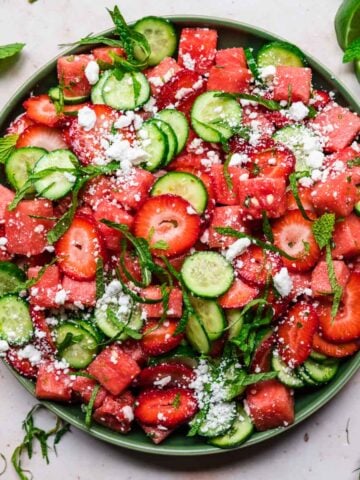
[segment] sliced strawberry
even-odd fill
[[[136,236],[150,240],[150,248],[160,240],[164,242],[164,249],[152,248],[154,255],[160,255],[171,256],[178,255],[188,250],[194,245],[198,238],[200,230],[200,217],[192,212],[190,205],[187,201],[180,197],[172,195],[161,195],[155,197],[149,198],[138,211],[135,217],[134,230]]]
[[[141,271],[141,266],[138,258],[134,252],[126,251],[122,259],[123,266],[122,264],[118,265],[121,278],[123,282],[128,283],[132,280],[128,278],[125,273],[125,268],[129,274],[139,282],[141,282],[142,278]]]
[[[48,220],[41,218],[34,218],[33,216],[53,218],[53,208],[50,201],[43,199],[36,199],[34,200],[22,200],[14,210],[5,212],[5,230],[8,241],[7,246],[10,253],[25,255],[31,256],[41,254],[48,243],[46,237],[47,232],[50,230],[54,223],[52,220]]]
[[[218,300],[220,305],[224,308],[241,308],[255,298],[259,294],[259,290],[257,287],[253,287],[243,282],[240,278],[236,278],[233,283],[229,290],[223,295]]]
[[[26,110],[26,115],[33,121],[45,125],[49,127],[54,127],[58,123],[59,119],[55,106],[48,95],[44,94],[43,95],[35,96],[31,97],[24,102],[23,105]]]
[[[273,126],[277,129],[279,129],[289,125],[293,124],[293,120],[291,120],[288,116],[284,115],[281,111],[265,111],[264,115],[268,121],[272,123]]]
[[[303,301],[291,307],[284,321],[280,322],[277,332],[277,339],[279,347],[279,352],[283,360],[292,368],[302,364],[308,357],[311,351],[312,341],[319,324],[319,319],[315,309],[309,304]]]
[[[344,343],[333,343],[326,340],[319,333],[315,333],[313,340],[313,344],[312,347],[315,351],[327,356],[337,358],[342,358],[350,356],[356,353],[360,348],[360,342],[356,341]]]
[[[266,212],[269,218],[277,218],[283,215],[286,209],[286,187],[285,180],[282,178],[257,177],[244,180],[241,178],[238,184],[238,192],[239,204],[244,213],[244,218],[251,220],[252,219],[261,219],[264,210]]]
[[[161,428],[140,424],[141,427],[149,438],[150,438],[155,445],[159,444],[165,440],[173,431],[172,429],[166,429],[165,427],[161,426]]]
[[[159,388],[182,387],[188,387],[189,383],[193,380],[195,376],[193,370],[182,363],[168,363],[164,362],[157,365],[150,366],[142,370],[141,372],[135,380],[134,384],[135,386],[143,389],[153,387]]]
[[[67,149],[68,147],[63,137],[61,130],[41,125],[33,125],[26,128],[19,138],[16,145],[17,148],[32,146],[43,148],[49,151],[60,149]]]
[[[295,299],[299,296],[312,292],[311,287],[311,272],[299,272],[295,273],[290,271],[290,275],[292,283],[292,290],[290,294],[291,298]]]
[[[47,267],[44,273],[41,277],[30,289],[30,303],[39,307],[48,308],[55,308],[59,306],[56,302],[56,294],[61,288],[60,272],[57,265],[52,265]],[[28,278],[36,278],[40,271],[41,267],[30,267],[27,272]]]
[[[94,127],[89,130],[84,129],[79,123],[77,118],[72,122],[67,133],[67,137],[71,148],[83,164],[87,165],[91,163],[97,158],[104,158],[105,156],[107,142],[103,142],[111,133],[114,122],[119,118],[119,113],[115,110],[106,105],[91,105],[90,108],[95,112],[96,120]]]
[[[76,399],[78,399],[84,403],[89,404],[94,389],[97,384],[97,382],[93,379],[81,376],[76,376],[72,386],[73,393]],[[106,390],[102,387],[100,387],[96,396],[94,403],[94,408],[96,409],[100,407],[103,403],[107,394]]]
[[[270,252],[266,252],[261,248],[252,244],[244,253],[237,258],[238,261],[236,270],[242,279],[249,284],[260,286],[264,286],[270,276],[274,276],[281,269],[283,264],[281,258],[277,255]]]
[[[177,320],[168,319],[161,323],[158,320],[152,319],[147,322],[143,332],[143,336],[140,342],[145,353],[152,356],[160,355],[170,351],[178,346],[183,338],[182,334],[174,335],[178,324]]]
[[[95,421],[113,430],[124,434],[129,432],[131,428],[131,424],[134,418],[133,409],[134,402],[135,400],[131,392],[127,391],[117,398],[110,395],[106,396],[102,405],[95,410],[93,414],[93,417]]]
[[[221,207],[215,207],[213,213],[212,220],[208,231],[208,235],[205,235],[205,239],[201,236],[201,240],[208,244],[210,248],[224,248],[229,246],[237,240],[234,237],[223,235],[216,231],[216,228],[223,227],[229,227],[246,233],[248,230],[245,226],[242,220],[242,212],[239,206],[223,206]]]
[[[34,124],[34,122],[25,114],[27,113],[22,113],[12,121],[6,131],[6,134],[17,134],[19,135],[23,133],[26,128]]]
[[[294,399],[291,391],[277,380],[268,380],[249,387],[246,398],[252,420],[257,430],[262,431],[274,428],[287,426],[293,423],[295,414],[294,409]]]
[[[124,224],[131,228],[133,223],[134,218],[115,202],[111,202],[105,199],[98,204],[95,209],[94,214],[95,219],[98,221],[98,228],[104,239],[107,248],[112,251],[119,252],[120,250],[120,241],[122,236],[121,232],[109,227],[100,221],[104,219],[117,223]]]
[[[260,175],[272,178],[287,178],[294,169],[296,161],[295,157],[291,150],[283,146],[273,144],[269,141],[267,147],[260,151],[256,148],[254,152],[249,154],[250,160],[246,165],[246,166],[254,176]]]
[[[278,220],[273,225],[274,242],[277,247],[281,249],[295,259],[291,260],[283,257],[284,264],[290,271],[297,272],[308,271],[316,264],[320,256],[320,251],[312,231],[312,222],[304,218],[299,210],[293,210],[288,212],[285,216]]]
[[[19,373],[23,377],[32,379],[36,379],[38,370],[37,366],[30,363],[29,359],[25,358],[20,358],[18,353],[21,348],[15,347],[11,347],[6,353],[6,362]]]
[[[41,364],[38,371],[37,379],[35,389],[35,393],[36,397],[42,400],[50,400],[68,402],[71,400],[72,390],[71,386],[72,382],[70,376],[62,370],[57,369],[54,363],[49,361]]]
[[[89,281],[81,281],[75,280],[71,278],[66,275],[64,275],[62,282],[62,287],[66,292],[66,303],[69,304],[86,307],[94,306],[96,302],[96,284],[95,280]]]
[[[111,194],[125,209],[132,209],[137,210],[149,196],[149,192],[155,180],[154,175],[140,168],[133,168],[130,173],[128,172],[124,173],[124,175],[117,175],[116,179],[113,183]]]
[[[161,425],[167,428],[175,428],[189,421],[195,414],[198,408],[196,400],[191,390],[180,388],[172,388],[164,390],[150,389],[143,392],[137,397],[135,412],[135,417],[141,424],[157,426]]]
[[[43,354],[48,355],[55,353],[56,347],[50,329],[47,323],[45,314],[43,310],[39,310],[35,307],[30,307],[30,311],[31,317],[35,331],[34,342],[35,347],[39,349]]]
[[[169,296],[168,303],[168,309],[166,313],[168,317],[179,318],[182,316],[182,291],[178,288],[172,288]],[[152,304],[143,304],[142,308],[147,318],[160,318],[163,314],[163,307],[162,302]],[[162,295],[160,287],[156,286],[149,286],[141,290],[141,296],[147,299],[161,299]]]
[[[328,295],[332,293],[332,289],[330,283],[328,269],[326,261],[320,261],[316,266],[312,272],[311,283],[311,288],[314,296],[319,296]],[[346,285],[350,275],[350,271],[346,264],[342,261],[336,260],[333,263],[334,270],[337,282],[343,289]]]
[[[280,317],[284,316],[288,308],[291,298],[291,296],[283,297],[279,296],[277,292],[275,293],[274,289],[270,289],[266,300],[267,300],[268,304],[271,305],[273,316],[273,320],[275,320],[279,318]]]
[[[330,102],[331,98],[328,92],[327,92],[323,90],[314,89],[312,92],[312,97],[309,102],[315,109],[320,110],[322,109]]]
[[[275,342],[275,338],[273,332],[269,331],[262,339],[258,345],[253,355],[251,362],[250,368],[252,372],[257,373],[263,372],[267,372],[271,370],[271,359],[273,347]]]
[[[161,110],[171,105],[172,105],[181,110],[181,106],[188,98],[194,100],[194,93],[196,97],[206,89],[206,83],[199,74],[187,69],[182,69],[173,76],[166,84],[162,86],[156,100],[158,108]]]
[[[97,258],[104,257],[103,243],[96,226],[96,224],[92,217],[81,214],[78,214],[74,219],[70,227],[57,243],[55,249],[58,260],[58,264],[64,273],[75,280],[92,280],[95,276],[96,272]]]
[[[344,292],[343,300],[343,304],[334,319],[332,318],[331,311],[332,307],[331,304],[325,304],[321,305],[318,312],[319,314],[321,331],[324,337],[331,342],[350,342],[360,338],[360,305],[359,301],[360,295],[360,273],[353,272],[350,277]]]
[[[178,62],[180,66],[194,70],[199,73],[204,74],[208,72],[210,68],[214,63],[216,54],[217,38],[218,35],[216,29],[202,28],[183,28],[180,35],[179,44]]]
[[[88,368],[88,372],[97,379],[100,384],[107,390],[114,395],[118,395],[124,391],[130,385],[133,380],[140,372],[139,366],[133,358],[122,350],[120,346],[114,344],[109,347],[105,348],[91,363]]]

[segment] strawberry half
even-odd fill
[[[170,351],[178,346],[183,338],[182,334],[174,335],[179,321],[167,319],[161,324],[158,320],[152,319],[147,322],[143,332],[143,336],[141,340],[141,345],[144,352],[149,355],[154,356],[160,355]]]
[[[301,302],[292,307],[289,311],[286,317],[279,325],[277,333],[277,337],[279,352],[282,358],[289,366],[293,368],[303,363],[308,357],[310,353],[314,335],[318,327],[319,319],[315,310],[309,303]]]
[[[316,264],[320,257],[320,251],[312,231],[312,222],[305,219],[299,210],[293,210],[288,212],[285,216],[273,223],[274,244],[295,259],[291,260],[283,257],[283,261],[286,267],[291,271],[295,272],[308,271]]]
[[[190,420],[195,414],[198,408],[196,400],[191,390],[179,388],[173,388],[165,390],[150,389],[143,392],[139,395],[136,401],[135,414],[135,418],[141,423],[147,425],[152,425],[156,426],[161,425],[167,428],[175,428]]]
[[[272,253],[266,252],[261,248],[252,244],[243,254],[238,257],[236,262],[237,268],[236,270],[242,279],[250,284],[260,286],[264,286],[269,276],[274,276],[281,268],[283,264],[281,258],[277,255]]]
[[[331,312],[331,304],[322,304],[319,309],[320,326],[324,337],[331,342],[349,342],[360,338],[360,304],[359,300],[360,296],[360,273],[353,272],[350,277],[345,289],[343,297],[343,304],[336,316],[332,319]]]
[[[188,202],[179,196],[171,195],[160,195],[148,199],[140,208],[135,216],[134,227],[135,235],[149,240],[154,255],[161,256],[159,255],[171,256],[178,255],[187,251],[194,245],[198,238],[200,230],[200,218],[193,210]],[[153,246],[160,241],[164,242],[164,248],[157,248]]]
[[[51,127],[55,126],[59,120],[59,115],[57,114],[55,106],[48,95],[44,94],[43,95],[35,96],[31,97],[24,102],[23,105],[26,111],[28,117],[35,122]]]
[[[316,333],[313,339],[313,344],[312,346],[315,351],[320,353],[329,357],[339,358],[343,358],[355,354],[360,348],[360,344],[358,341],[354,341],[345,343],[333,343],[328,341],[323,338],[320,334]]]
[[[96,272],[97,258],[104,257],[103,243],[96,226],[96,224],[92,217],[81,214],[78,214],[74,219],[70,227],[57,243],[55,248],[59,266],[64,273],[75,280],[92,280],[95,276]]]
[[[17,134],[19,135],[23,133],[25,129],[34,124],[34,122],[25,114],[27,113],[22,113],[12,121],[6,131],[6,134]]]
[[[143,369],[135,380],[135,386],[141,388],[158,387],[156,388],[183,387],[187,387],[194,378],[194,373],[192,369],[182,363],[169,363],[165,362],[160,364],[147,367],[148,368]]]
[[[263,372],[267,372],[271,370],[271,360],[272,352],[275,340],[273,332],[269,331],[262,339],[256,349],[253,355],[251,362],[250,368],[251,372],[258,373]]]
[[[20,148],[30,146],[38,147],[43,148],[49,151],[60,149],[67,149],[68,147],[66,143],[63,138],[61,130],[41,125],[32,125],[27,127],[20,136],[15,147]]]

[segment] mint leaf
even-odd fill
[[[332,318],[335,318],[339,308],[342,295],[343,291],[342,287],[338,284],[336,276],[332,257],[331,252],[330,241],[326,246],[326,261],[329,279],[333,295],[334,295],[333,299],[333,303],[331,313]]]
[[[346,49],[343,58],[343,63],[347,63],[355,60],[360,59],[360,38],[358,38],[351,42],[350,44]]]
[[[6,59],[14,56],[17,54],[24,48],[25,44],[23,43],[12,43],[14,44],[9,44],[0,46],[0,60]]]
[[[313,223],[312,228],[313,233],[316,241],[318,245],[321,249],[330,243],[335,225],[335,215],[332,213],[325,213]]]
[[[155,249],[166,250],[169,248],[169,244],[166,241],[162,240],[158,240],[158,241],[150,245],[151,249]]]
[[[0,138],[0,163],[5,163],[6,161],[10,156],[13,152],[15,150],[17,141],[20,135],[16,134],[10,134]]]
[[[348,161],[347,164],[349,168],[351,168],[355,167],[360,166],[360,157],[357,157],[353,159]]]

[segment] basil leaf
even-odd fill
[[[9,44],[0,46],[0,60],[2,60],[13,57],[20,52],[24,48],[25,44],[23,43],[12,43],[14,44]]]

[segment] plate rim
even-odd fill
[[[243,444],[232,449],[222,449],[205,444],[189,446],[166,446],[166,444],[156,445],[149,443],[150,445],[138,444],[122,434],[115,438],[107,436],[107,430],[103,431],[98,427],[87,428],[82,420],[76,419],[69,413],[62,411],[68,406],[52,402],[44,401],[40,402],[52,412],[75,427],[104,442],[142,453],[173,456],[201,456],[225,453],[239,449],[246,448],[269,440],[295,427],[324,406],[343,388],[360,367],[360,352],[349,360],[345,371],[333,382],[323,387],[324,391],[320,398],[314,399],[311,404],[304,407],[302,412],[298,413],[294,423],[288,427],[275,429],[264,432],[258,432]],[[177,23],[190,23],[202,25],[208,24],[213,26],[228,27],[254,35],[268,41],[280,40],[286,42],[287,40],[265,29],[250,24],[216,16],[190,15],[164,15],[163,17]],[[39,80],[45,77],[55,67],[58,57],[89,49],[73,46],[61,52],[35,71],[14,93],[1,109],[0,116],[0,129],[3,130],[5,122],[20,99],[31,90]],[[306,57],[312,67],[329,81],[351,106],[354,111],[360,112],[360,106],[350,90],[328,68],[307,52],[303,50]],[[13,370],[7,363],[3,362],[25,389],[34,396],[34,385]],[[114,28],[103,30],[97,35],[112,35]]]

